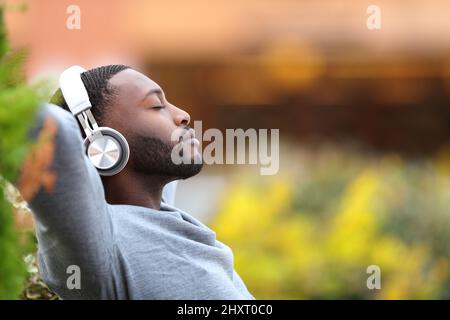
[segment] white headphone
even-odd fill
[[[92,106],[87,91],[81,78],[81,73],[87,71],[79,66],[72,66],[64,71],[59,78],[59,85],[68,107],[73,115],[77,118],[84,130],[86,137],[84,141],[85,151],[92,164],[96,167],[100,175],[109,176],[119,173],[127,164],[129,157],[129,146],[127,141],[123,135],[114,129],[107,127],[98,127],[90,109]]]

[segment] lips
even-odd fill
[[[195,132],[192,128],[185,130],[185,133],[179,136],[179,142],[183,141],[187,141],[191,139],[197,141],[198,144],[198,140],[195,137]]]
[[[191,138],[190,141],[191,139],[191,144],[198,146],[200,145],[200,144],[199,140],[195,138]]]

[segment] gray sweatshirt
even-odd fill
[[[57,127],[54,158],[50,168],[57,176],[53,191],[49,193],[42,186],[29,204],[34,216],[39,247],[38,258],[40,271],[46,284],[63,299],[254,299],[237,273],[234,269],[233,253],[228,246],[217,240],[215,232],[187,213],[172,206],[176,184],[172,183],[165,186],[160,210],[132,205],[111,205],[106,202],[103,186],[99,174],[83,152],[82,139],[77,122],[72,114],[54,105],[44,105],[38,114],[36,128],[32,130],[31,137],[36,138],[41,129],[45,118],[49,116],[55,120]]]

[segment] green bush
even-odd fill
[[[5,190],[5,181],[16,181],[21,164],[30,144],[26,135],[31,125],[40,100],[37,88],[26,85],[21,68],[25,56],[23,52],[11,52],[7,40],[3,18],[4,8],[0,5],[0,299],[14,299],[19,298],[26,275],[26,270],[23,258],[28,246],[20,242],[14,224],[13,208],[4,196]]]

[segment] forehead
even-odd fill
[[[127,96],[128,98],[132,97],[140,99],[150,90],[155,89],[161,89],[159,85],[148,77],[141,73],[135,70],[131,69],[127,69],[118,73],[111,78],[109,82],[118,92],[120,96]]]

